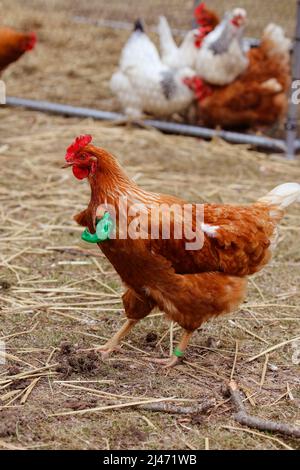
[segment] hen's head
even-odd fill
[[[74,176],[79,180],[95,176],[92,180],[98,180],[98,177],[101,177],[102,181],[107,177],[112,179],[118,176],[122,173],[122,169],[117,160],[111,153],[104,149],[91,144],[92,139],[92,135],[79,135],[67,149],[65,157],[65,164],[62,168],[72,168]]]
[[[216,13],[211,10],[209,10],[204,2],[202,2],[195,8],[194,13],[195,19],[198,25],[206,27],[204,26],[210,27],[210,30],[212,30],[218,25],[220,21]]]
[[[232,14],[231,23],[238,28],[240,28],[244,26],[246,24],[247,20],[247,13],[245,9],[241,8],[235,8],[232,12]]]
[[[82,135],[77,137],[73,143],[67,148],[65,159],[66,163],[63,168],[72,167],[73,173],[76,178],[80,180],[86,178],[91,175],[95,174],[97,167],[97,163],[98,159],[93,153],[93,148],[90,144],[92,140],[92,135]]]
[[[21,39],[21,43],[20,45],[23,52],[24,50],[24,52],[33,50],[35,46],[37,41],[37,37],[35,33],[33,32],[25,34],[24,34]]]

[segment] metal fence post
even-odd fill
[[[289,102],[289,106],[286,124],[286,155],[288,159],[294,159],[295,155],[295,141],[297,137],[297,121],[298,107],[297,103],[293,97],[293,93],[294,89],[292,85],[291,89]],[[295,39],[294,47],[293,52],[293,63],[292,84],[298,80],[300,80],[300,0],[297,0],[297,21]]]

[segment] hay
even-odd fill
[[[145,189],[171,193],[195,202],[250,203],[278,184],[288,181],[300,181],[299,162],[288,162],[275,155],[266,155],[242,146],[233,146],[217,139],[209,143],[197,139],[163,135],[152,129],[127,129],[88,120],[68,119],[26,111],[0,108],[0,340],[5,338],[8,364],[0,369],[1,422],[9,423],[12,416],[19,420],[18,431],[1,440],[0,446],[34,448],[36,439],[39,447],[78,449],[89,448],[184,448],[273,449],[282,447],[282,442],[267,439],[260,433],[232,433],[227,427],[233,410],[221,393],[220,384],[227,381],[232,373],[263,418],[293,422],[297,419],[299,399],[291,339],[299,337],[299,273],[300,263],[298,229],[300,225],[299,207],[291,207],[283,221],[279,244],[274,260],[250,283],[247,301],[235,315],[208,323],[194,337],[185,362],[167,375],[144,360],[142,356],[168,354],[170,341],[178,341],[177,327],[170,332],[161,313],[154,313],[140,323],[123,345],[122,352],[94,370],[72,370],[70,380],[65,380],[57,368],[61,343],[67,340],[85,360],[95,343],[111,336],[123,322],[120,279],[96,247],[84,247],[79,240],[80,230],[73,220],[73,215],[86,207],[89,197],[88,183],[75,181],[70,172],[60,170],[67,145],[80,133],[92,133],[95,142],[116,154],[130,175]],[[115,33],[86,25],[76,26],[77,35],[73,33],[63,11],[50,13],[48,19],[42,13],[2,0],[7,9],[7,22],[33,27],[40,21],[40,47],[5,73],[9,94],[103,107],[108,97],[106,83],[126,32]],[[189,420],[184,423],[161,412],[151,416],[151,427],[145,411],[132,409],[132,402],[118,410],[120,396],[161,398],[173,395],[184,401],[217,399],[218,403],[202,421],[200,434],[198,422]],[[100,430],[98,413],[67,414],[58,424],[58,418],[45,418],[59,413],[61,409],[82,410],[105,407]],[[94,40],[93,56],[84,48],[83,37]],[[295,440],[287,438],[285,446],[296,448]],[[109,57],[101,40],[104,36],[109,43]],[[82,388],[61,386],[71,382]],[[146,342],[154,333],[158,335],[153,342]],[[246,360],[262,355],[250,363]],[[111,46],[116,38],[115,53]]]
[[[131,176],[137,177],[140,185],[150,190],[161,190],[181,196],[190,201],[215,201],[247,203],[255,200],[278,183],[291,180],[300,180],[299,164],[287,162],[275,155],[269,156],[248,150],[246,146],[233,146],[218,140],[208,143],[196,139],[163,135],[153,130],[116,128],[100,123],[42,115],[28,111],[2,109],[1,131],[0,220],[0,261],[1,331],[7,341],[7,353],[16,359],[21,375],[30,381],[24,389],[4,401],[6,408],[28,398],[24,406],[38,407],[40,395],[49,379],[55,397],[59,390],[48,369],[34,370],[47,362],[64,337],[80,343],[82,349],[92,348],[96,339],[107,338],[118,328],[122,306],[120,297],[122,290],[117,276],[103,257],[95,257],[97,247],[88,250],[83,259],[80,250],[86,250],[79,241],[79,231],[71,217],[85,207],[90,196],[87,182],[77,183],[69,172],[60,169],[66,147],[78,133],[93,133],[95,143],[107,148],[116,154]],[[175,386],[174,394],[183,399],[195,399],[194,386],[202,396],[208,390],[216,392],[219,383],[229,379],[232,372],[255,399],[267,419],[275,413],[288,413],[292,421],[296,411],[286,391],[286,383],[295,391],[296,379],[293,372],[291,339],[299,336],[299,318],[296,310],[299,297],[299,240],[289,228],[300,225],[298,207],[292,207],[284,220],[280,243],[274,261],[250,283],[248,302],[231,318],[224,318],[205,325],[201,333],[196,334],[186,362],[176,370],[185,385]],[[169,348],[165,322],[160,315],[154,314],[144,321],[122,346],[126,356],[112,358],[108,364],[125,364],[125,374],[132,390],[128,395],[119,382],[106,383],[100,406],[110,407],[112,396],[150,396],[145,387],[148,374],[136,374],[134,367],[146,368],[153,373],[157,369],[143,361],[142,356],[156,354],[144,345],[143,338],[150,331],[159,333],[156,342],[165,354]],[[270,361],[279,368],[274,374],[266,367],[262,371],[264,359],[246,363],[248,359],[260,354],[262,343],[269,349],[283,342],[286,346],[269,351]],[[170,387],[174,388],[174,371],[168,377],[157,371],[158,377],[164,377],[150,395],[157,399],[168,394]],[[60,401],[46,404],[47,414],[58,414],[62,399],[68,401],[68,396],[59,393]],[[222,421],[231,410],[222,403],[212,414],[213,420]],[[224,438],[206,428],[211,448],[216,441],[225,448]],[[221,346],[207,347],[207,337],[221,339]],[[88,391],[72,389],[72,397],[84,397]],[[24,136],[24,122],[33,122],[33,126]],[[251,434],[248,443],[239,444],[245,449],[254,446]],[[177,446],[182,446],[182,429],[178,434]],[[11,380],[8,374],[2,384],[6,389]],[[197,447],[197,441],[189,438],[186,442]],[[232,440],[226,446],[234,448],[239,445]],[[143,392],[136,394],[137,379]],[[99,408],[88,401],[85,408]],[[86,258],[89,264],[73,263]],[[119,411],[119,420],[124,414],[134,411]],[[81,326],[77,333],[74,327],[78,321]],[[116,380],[111,369],[108,378]],[[160,418],[156,418],[155,425],[160,425]],[[81,448],[79,440],[74,447]],[[33,365],[29,369],[24,362]],[[177,336],[176,327],[172,333]]]
[[[149,25],[157,24],[159,15],[166,14],[172,27],[190,29],[192,22],[193,1],[190,0],[183,5],[181,0],[172,0],[172,9],[167,1],[157,0],[149,2],[132,1],[130,7],[120,0],[112,2],[93,0],[83,7],[82,1],[63,0],[50,0],[47,4],[42,0],[27,0],[26,5],[16,0],[2,0],[6,23],[21,28],[36,30],[39,39],[38,46],[33,53],[25,55],[17,64],[11,66],[4,73],[3,78],[6,84],[8,95],[86,107],[109,111],[120,111],[120,105],[109,89],[109,81],[118,64],[121,50],[131,32],[75,22],[75,15],[85,15],[91,19],[103,18],[134,21],[139,16],[143,17]],[[261,36],[263,29],[270,21],[283,25],[291,37],[294,36],[296,0],[291,0],[288,6],[279,0],[264,0],[264,8],[258,0],[256,7],[253,0],[241,0],[238,5],[249,9],[248,35]],[[210,5],[222,14],[226,8],[237,5],[235,0],[221,2],[214,0]],[[282,139],[283,123],[276,130],[276,135]],[[157,34],[149,33],[154,42],[158,44]],[[270,134],[274,135],[274,129],[270,129]],[[259,8],[260,15],[256,15]]]

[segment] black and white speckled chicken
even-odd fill
[[[194,94],[185,83],[185,79],[195,76],[195,72],[189,68],[185,67],[175,70],[163,64],[155,45],[145,33],[142,23],[138,20],[135,24],[134,30],[122,51],[118,71],[112,75],[110,83],[111,90],[117,97],[124,111],[128,117],[135,119],[140,119],[145,112],[157,116],[169,116],[175,113],[184,112],[194,99]]]

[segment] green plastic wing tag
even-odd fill
[[[81,236],[81,239],[89,243],[97,243],[102,242],[108,240],[111,233],[114,228],[114,222],[109,213],[110,212],[106,212],[102,218],[96,222],[96,233],[92,234],[90,232],[87,227]]]
[[[109,212],[106,212],[103,217],[99,221],[97,224],[96,231],[97,236],[100,242],[109,239],[109,237],[114,227],[114,223],[113,220],[110,215]]]

